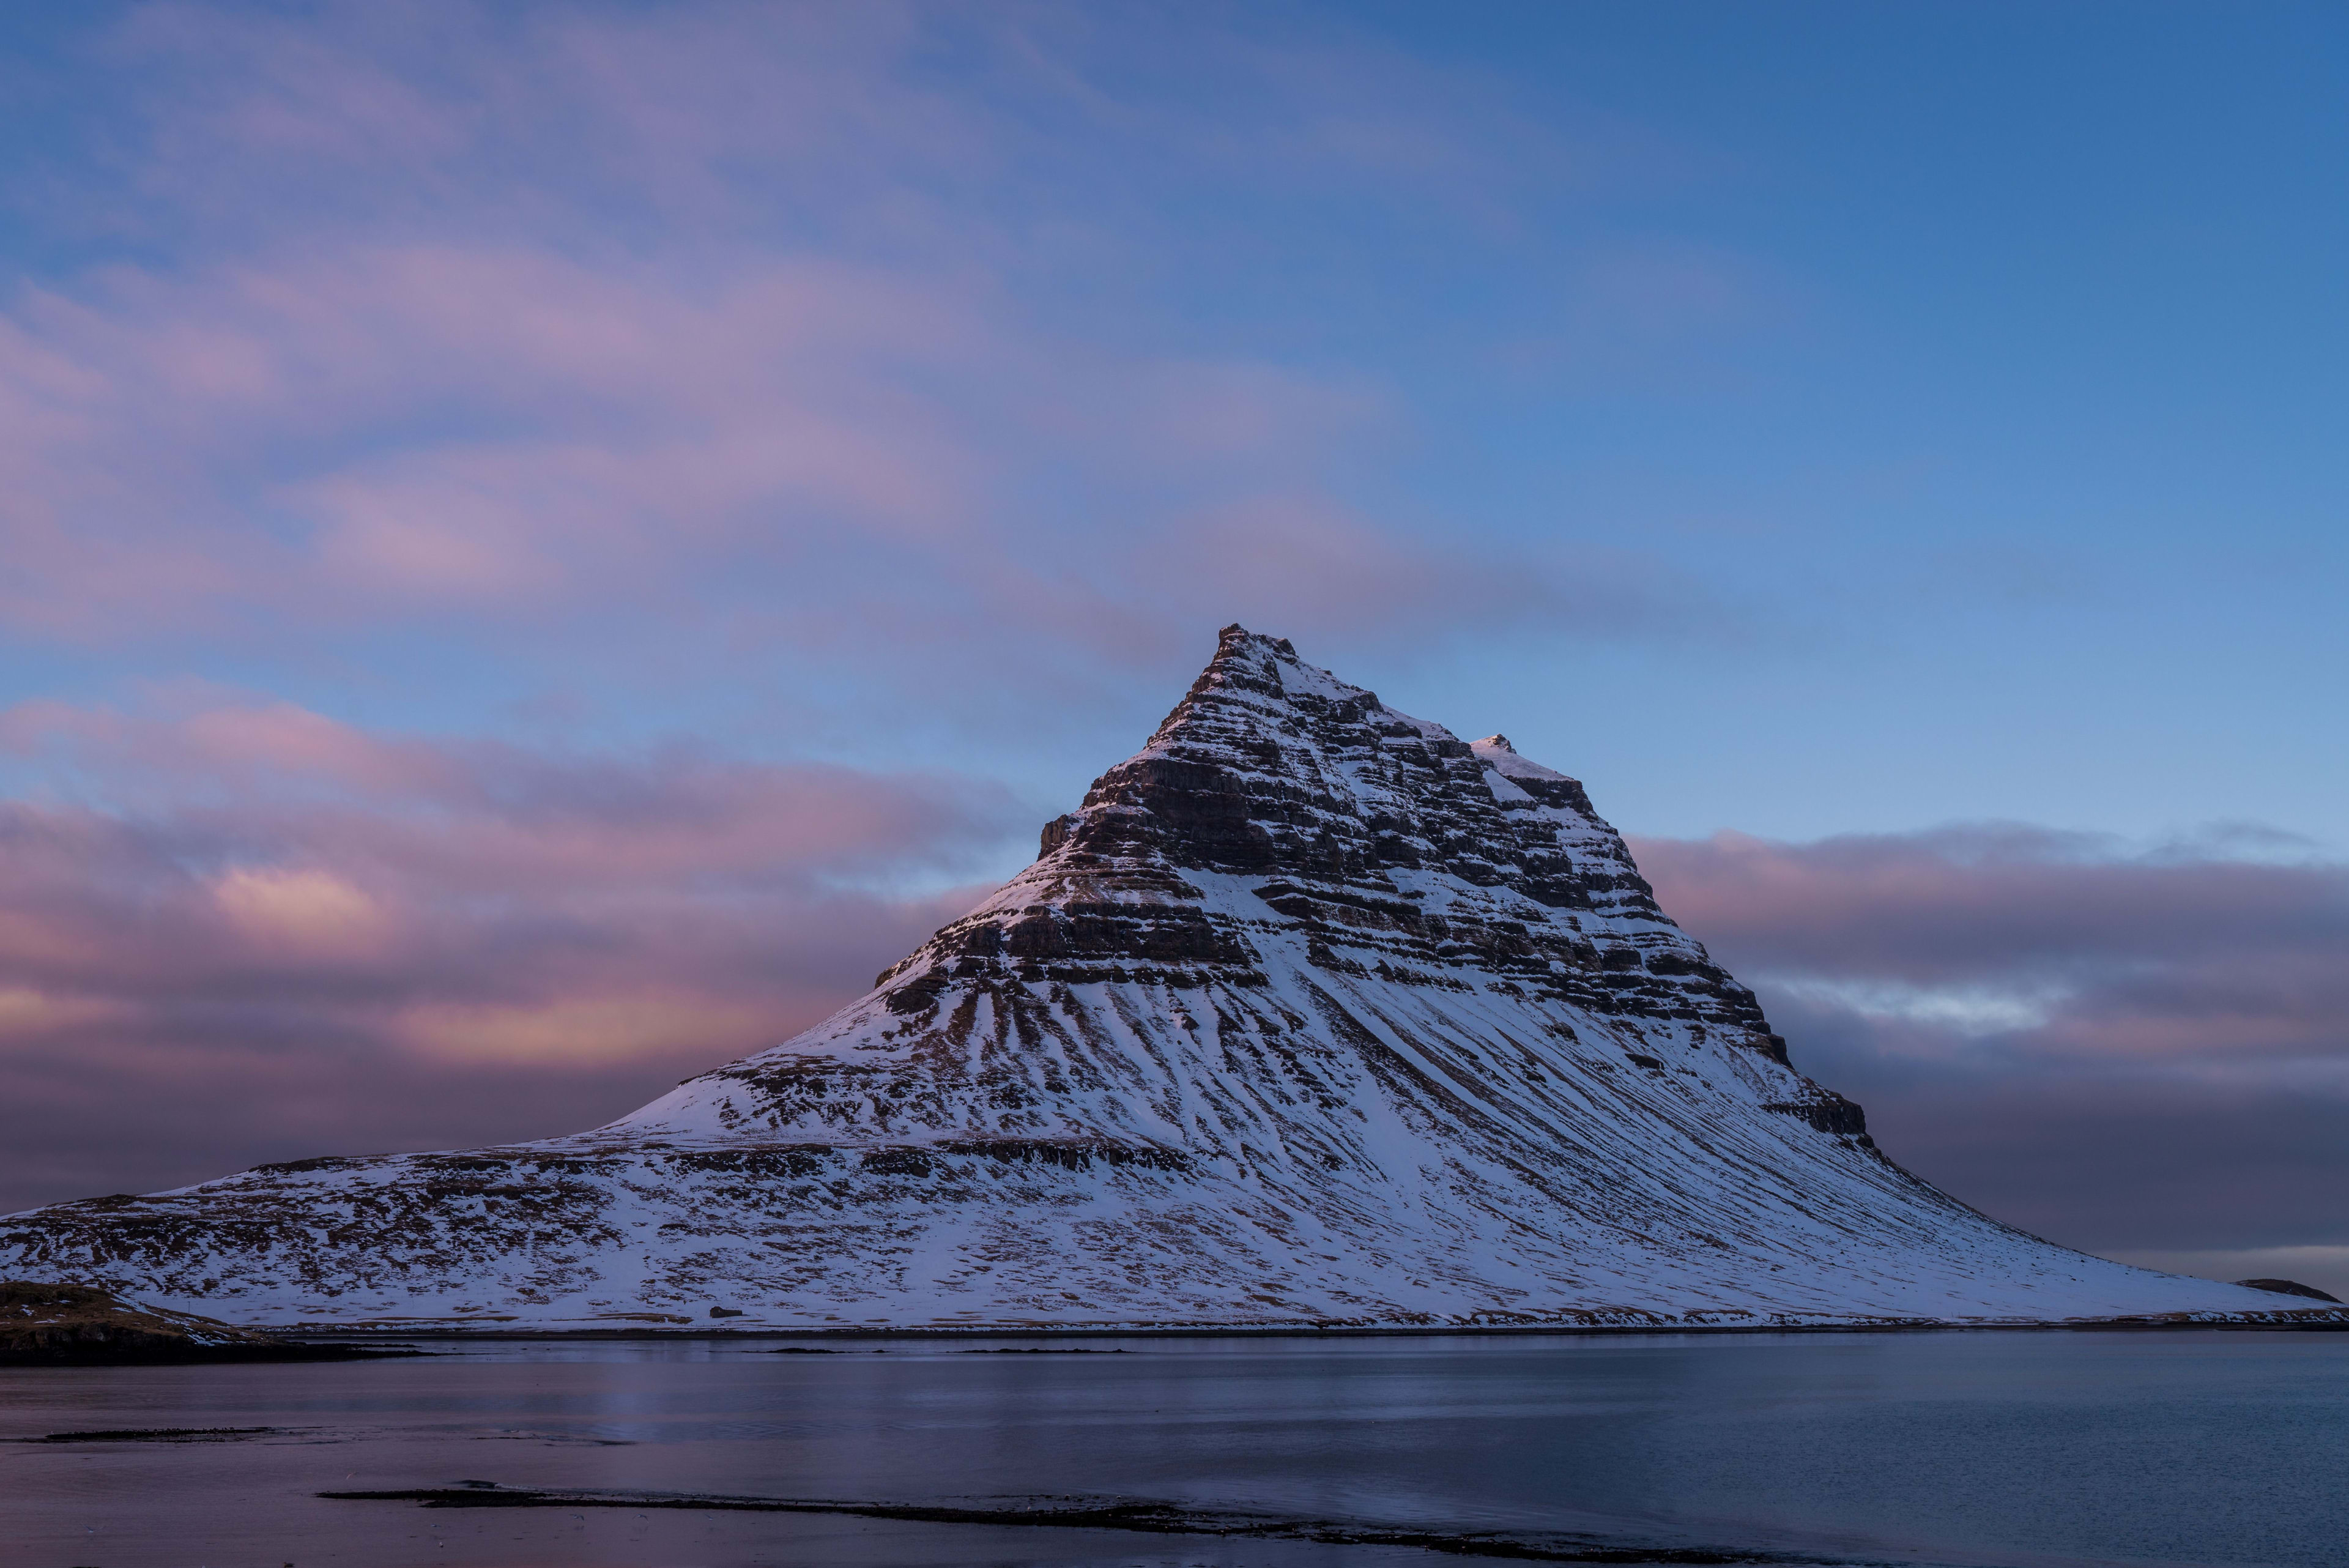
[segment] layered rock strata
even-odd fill
[[[878,979],[871,993],[794,1040],[693,1079],[618,1123],[577,1137],[459,1153],[318,1159],[265,1168],[176,1192],[56,1206],[0,1222],[0,1268],[101,1280],[244,1323],[579,1327],[706,1324],[802,1328],[1185,1325],[1671,1325],[2179,1318],[2285,1321],[2308,1316],[2265,1292],[2131,1269],[2059,1248],[1989,1219],[1901,1169],[1871,1142],[1860,1107],[1799,1074],[1752,995],[1663,914],[1623,845],[1574,779],[1521,757],[1502,735],[1468,742],[1301,661],[1288,644],[1237,628],[1148,743],[1043,830],[1038,860]]]

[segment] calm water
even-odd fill
[[[837,1355],[764,1355],[777,1342],[474,1344],[430,1360],[343,1365],[0,1372],[0,1438],[125,1428],[277,1428],[275,1434],[214,1442],[0,1443],[0,1568],[443,1564],[530,1568],[770,1564],[1406,1564],[1463,1561],[1409,1549],[800,1515],[584,1510],[438,1511],[403,1502],[321,1501],[315,1492],[460,1482],[905,1501],[1083,1495],[1462,1530],[1572,1531],[1648,1543],[1761,1548],[1831,1560],[1985,1564],[2150,1563],[2337,1565],[2349,1561],[2349,1334],[2217,1333],[1086,1341],[1091,1355],[973,1355],[966,1343],[862,1342]]]

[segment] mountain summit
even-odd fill
[[[690,1080],[623,1120],[575,1137],[459,1153],[301,1160],[159,1195],[58,1205],[0,1221],[0,1274],[67,1276],[252,1324],[602,1326],[724,1317],[734,1326],[1689,1324],[2068,1320],[2157,1315],[2292,1320],[2272,1293],[2125,1267],[2060,1248],[1991,1220],[1899,1168],[1872,1144],[1858,1106],[1797,1073],[1753,997],[1671,921],[1577,780],[1520,756],[1503,735],[1466,742],[1300,660],[1289,643],[1237,628],[1148,742],[1043,830],[1037,861],[878,978],[870,994],[792,1041]]]

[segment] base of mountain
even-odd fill
[[[1268,1337],[1445,1337],[1931,1333],[1973,1331],[2293,1330],[2349,1333],[2349,1306],[2307,1304],[2236,1313],[2187,1311],[2055,1318],[1806,1314],[1723,1311],[1683,1315],[1637,1313],[1451,1320],[1355,1319],[977,1321],[850,1324],[766,1320],[708,1323],[682,1314],[626,1314],[632,1322],[531,1319],[507,1314],[285,1322],[255,1332],[286,1335],[333,1334],[338,1341],[416,1340],[690,1340],[931,1341]]]
[[[1985,1317],[1940,1318],[1718,1311],[1681,1314],[1625,1311],[1567,1314],[1480,1314],[1475,1320],[1262,1319],[1252,1321],[1028,1321],[847,1324],[763,1320],[754,1312],[718,1308],[708,1324],[681,1313],[607,1314],[595,1323],[497,1313],[239,1326],[183,1310],[137,1306],[97,1286],[0,1281],[0,1366],[356,1360],[420,1354],[344,1342],[389,1338],[708,1338],[927,1339],[1265,1335],[1423,1336],[1433,1335],[1863,1333],[2002,1330],[2263,1329],[2349,1331],[2349,1309],[2313,1287],[2284,1282],[2241,1282],[2304,1302],[2257,1312],[2181,1312],[2046,1319]],[[336,1343],[315,1343],[289,1335],[334,1334]]]
[[[95,1287],[36,1282],[0,1282],[0,1366],[37,1366],[168,1365],[233,1362],[336,1361],[413,1355],[411,1351],[295,1342],[190,1314],[140,1309]]]

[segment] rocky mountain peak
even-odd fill
[[[1077,811],[1046,826],[1038,861],[979,909],[944,930],[881,981],[930,987],[986,975],[1050,982],[1103,978],[1136,962],[1253,974],[1267,926],[1302,938],[1319,962],[1374,968],[1412,983],[1446,984],[1460,965],[1568,1003],[1664,1009],[1778,1050],[1750,998],[1659,909],[1616,830],[1597,815],[1578,781],[1522,757],[1500,736],[1471,743],[1299,659],[1289,641],[1226,627],[1214,659],[1139,753],[1096,779]],[[1236,911],[1209,890],[1245,896]]]
[[[1796,1073],[1754,998],[1660,910],[1624,845],[1574,778],[1522,756],[1502,734],[1468,742],[1300,659],[1288,642],[1229,627],[1199,678],[1146,742],[1043,831],[1037,860],[877,980],[874,991],[795,1038],[692,1079],[616,1123],[567,1138],[453,1153],[296,1160],[171,1193],[57,1206],[0,1224],[0,1272],[92,1280],[245,1323],[692,1324],[719,1308],[740,1327],[1345,1324],[1642,1324],[2031,1321],[2154,1313],[2281,1322],[2343,1309],[2090,1260],[1998,1224],[1905,1172],[1874,1147],[1858,1106]]]

